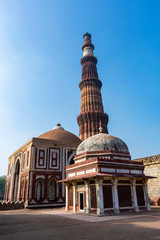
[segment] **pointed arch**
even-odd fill
[[[53,178],[49,181],[48,188],[48,199],[51,201],[55,201],[56,199],[57,185],[57,181]]]
[[[44,182],[42,180],[38,180],[36,183],[35,196],[35,197],[37,201],[37,202],[41,202],[43,200],[44,196]]]

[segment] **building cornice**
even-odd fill
[[[9,158],[9,159],[13,157],[14,156],[20,155],[18,154],[21,153],[23,149],[27,147],[32,141],[33,143],[33,138],[32,138],[28,141],[17,150],[10,155]]]

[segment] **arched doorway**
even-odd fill
[[[53,178],[49,183],[48,188],[48,197],[50,201],[55,201],[56,199],[56,182]]]
[[[14,201],[17,201],[18,199],[18,193],[19,179],[20,167],[20,163],[19,158],[16,163],[15,172],[14,188]]]
[[[42,181],[43,180],[39,180],[36,185],[36,198],[37,202],[41,202],[43,200],[44,196],[44,185]]]

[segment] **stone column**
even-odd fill
[[[90,201],[89,190],[89,181],[85,181],[85,185],[86,195],[86,213],[89,214],[90,205]]]
[[[149,199],[148,192],[147,180],[148,182],[147,178],[144,182],[143,188],[144,190],[144,194],[145,204],[147,211],[151,211]]]
[[[118,181],[118,179],[113,179],[112,182],[112,187],[113,201],[114,212],[117,214],[119,214],[120,213],[119,206],[118,191],[117,187]]]
[[[97,205],[97,215],[100,215],[104,213],[104,209],[103,196],[103,188],[102,190],[103,184],[103,180],[96,180],[96,191]]]
[[[133,203],[134,208],[135,212],[139,212],[139,208],[137,200],[136,185],[136,181],[134,178],[131,182],[132,197]]]
[[[75,181],[73,184],[73,212],[76,212],[77,208],[76,210],[77,202],[77,184]]]
[[[67,183],[65,183],[66,193],[66,205],[65,210],[68,211],[69,211],[68,200],[69,186],[69,184]]]

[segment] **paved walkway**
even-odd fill
[[[35,210],[23,209],[22,210],[2,211],[0,213],[0,240],[29,240],[73,240],[100,240],[104,239],[115,240],[148,240],[152,239],[155,240],[160,239],[160,209],[154,209],[154,211],[148,213],[128,214],[110,216],[98,217],[79,214],[66,213],[63,209],[39,209]]]

